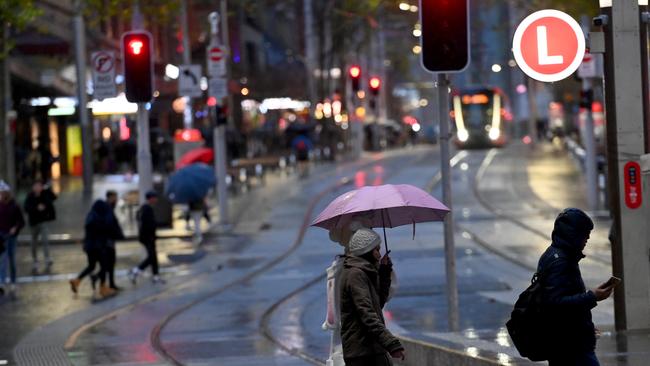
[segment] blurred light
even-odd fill
[[[345,122],[341,124],[341,128],[344,130],[347,130],[349,126],[348,123]]]
[[[330,118],[332,115],[332,107],[331,103],[327,102],[323,104],[323,111],[324,115],[326,118]]]
[[[115,80],[116,84],[120,85],[121,84],[124,82],[124,76],[120,74],[118,74],[117,76],[116,74]]]
[[[178,97],[180,98],[176,98],[172,103],[172,108],[174,112],[179,113],[183,113],[183,112],[185,109],[186,105],[186,101],[184,97]]]
[[[314,114],[314,117],[319,120],[323,118],[324,117],[323,112],[322,110],[316,110]]]
[[[30,105],[33,106],[47,106],[51,104],[51,99],[47,97],[37,97],[39,98],[34,98],[30,100]]]
[[[474,347],[469,347],[465,349],[465,351],[469,356],[473,357],[477,357],[479,354],[478,348]]]
[[[508,61],[508,65],[511,67],[516,67],[517,65],[516,61],[512,59]]]
[[[335,79],[337,79],[341,77],[341,73],[342,73],[340,68],[332,68],[330,71],[330,76]]]
[[[527,88],[526,85],[522,84],[518,84],[516,87],[516,92],[519,94],[523,94],[527,92]]]
[[[336,114],[334,117],[335,122],[337,123],[341,123],[343,119],[341,115],[340,114]]]
[[[369,85],[371,89],[376,90],[380,88],[381,84],[381,80],[377,77],[372,77],[369,82]]]
[[[155,92],[154,90],[153,96],[157,98],[158,97],[160,96],[160,93],[157,89]]]
[[[411,5],[409,10],[414,13],[417,12],[418,12],[418,7],[415,5]]]
[[[466,171],[469,169],[469,165],[466,162],[462,162],[464,163],[461,163],[460,167],[462,171]],[[465,215],[465,208],[463,211],[464,216],[466,217],[469,215]]]
[[[469,136],[469,134],[467,130],[463,129],[464,130],[458,130],[457,135],[458,139],[462,142],[466,142],[468,140]]]
[[[241,90],[241,94],[244,96],[247,96],[249,93],[249,89],[245,87],[244,86]]]
[[[420,54],[422,50],[422,47],[419,45],[415,45],[414,47],[413,45],[412,52],[415,54]]]
[[[48,111],[47,115],[50,116],[65,116],[74,115],[77,108],[73,107],[58,107],[56,108],[50,108]]]
[[[421,129],[421,125],[418,123],[414,123],[411,127],[414,132],[419,132]]]
[[[77,101],[76,98],[70,97],[58,97],[54,99],[53,103],[58,107],[73,107],[77,105]]]
[[[120,140],[122,141],[129,140],[130,138],[130,129],[127,124],[127,121],[125,117],[120,118],[119,126]]]
[[[493,72],[497,73],[501,71],[502,69],[502,67],[498,64],[493,64],[491,68]]]
[[[202,91],[206,91],[208,89],[209,85],[208,86],[208,81],[207,77],[204,76],[200,78],[200,88]]]
[[[145,108],[147,111],[151,110],[152,106],[151,102],[147,102],[146,104],[145,102]]]
[[[332,113],[335,115],[340,115],[342,109],[342,105],[341,101],[337,101],[339,100],[332,102]]]
[[[133,114],[137,112],[138,108],[137,104],[135,103],[128,102],[124,93],[120,93],[117,97],[111,98],[107,98],[101,101],[93,100],[88,103],[88,108],[91,108],[93,115],[100,115],[123,114]]]
[[[165,68],[165,76],[166,76],[171,79],[175,79],[174,80],[178,78],[180,73],[180,69],[176,66],[172,64],[167,64]]]
[[[532,140],[530,136],[527,135],[522,138],[523,143],[528,145],[529,144],[533,141]]]
[[[419,30],[421,30],[421,25],[420,23],[417,23],[414,25],[414,29]]]
[[[399,9],[403,11],[407,11],[410,10],[410,5],[407,3],[402,2],[402,3],[399,4]]]
[[[216,106],[217,102],[217,100],[214,96],[210,96],[207,100],[206,103],[209,107],[213,107]]]
[[[511,357],[506,354],[502,353],[498,353],[497,356],[499,364],[504,365],[510,365]]]
[[[355,111],[355,115],[359,118],[364,118],[366,114],[366,112],[365,108],[361,107],[357,107]]]
[[[428,100],[423,98],[424,99],[420,99],[419,103],[420,107],[426,107],[428,104]]]
[[[355,65],[351,67],[350,66],[349,73],[350,77],[354,78],[358,78],[359,77],[361,73],[361,69],[359,66]]]
[[[197,142],[202,141],[202,137],[201,132],[197,129],[184,129],[180,130],[180,129],[175,132],[174,136],[174,140],[180,142],[184,141],[187,142]]]
[[[365,97],[365,91],[361,90],[360,89],[357,93],[357,97],[360,99],[364,99]]]
[[[106,141],[110,140],[112,133],[110,127],[104,127],[102,130],[102,137],[104,141]]]
[[[417,29],[414,29],[412,33],[414,37],[420,37],[422,33],[421,30]]]
[[[499,139],[500,135],[500,130],[497,128],[491,128],[488,135],[489,135],[490,140],[495,141]]]

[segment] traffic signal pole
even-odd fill
[[[188,17],[187,10],[187,0],[181,0],[181,13],[180,18],[181,24],[182,40],[183,54],[182,52],[183,60],[183,64],[187,65],[191,64],[190,44],[189,39]],[[192,128],[193,115],[192,110],[192,98],[189,96],[184,96],[186,100],[185,108],[183,112],[183,116],[184,128],[188,129]]]
[[[77,0],[75,3],[75,13],[74,20],[76,73],[77,83],[77,97],[78,103],[77,108],[81,129],[82,151],[82,165],[83,193],[85,198],[89,198],[92,194],[93,188],[92,146],[91,141],[92,136],[87,108],[86,75],[86,56],[85,33],[85,25],[83,17],[83,1]]]
[[[449,118],[449,81],[446,74],[440,73],[437,77],[438,103],[438,108],[440,128],[440,147],[441,171],[443,198],[443,202],[451,211],[445,216],[444,227],[445,269],[446,269],[449,327],[450,331],[459,331],[459,304],[457,283],[455,253],[454,230],[454,225],[452,205],[450,151],[449,142],[451,135],[449,128],[450,123]]]
[[[650,329],[650,262],[649,258],[650,246],[647,238],[650,233],[648,196],[650,192],[650,170],[649,166],[640,167],[645,153],[643,104],[648,102],[643,99],[642,82],[639,77],[642,73],[640,43],[640,28],[638,0],[615,0],[605,8],[605,12],[611,11],[609,24],[605,25],[606,35],[606,82],[608,158],[610,201],[614,222],[613,230],[612,257],[614,275],[623,279],[622,283],[616,288],[614,301],[616,330]]]

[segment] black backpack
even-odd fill
[[[514,306],[511,316],[506,325],[511,338],[520,355],[534,361],[541,361],[548,360],[549,354],[551,350],[550,343],[551,336],[543,306],[543,270],[541,274],[535,273],[531,281],[531,285],[525,290],[520,295]]]

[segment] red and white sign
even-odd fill
[[[631,209],[636,209],[640,207],[642,203],[642,191],[641,168],[639,162],[627,162],[624,167],[624,180],[625,202],[626,206]]]
[[[114,97],[117,95],[117,90],[115,80],[115,68],[116,60],[115,53],[111,51],[96,51],[91,54],[91,61],[93,80],[93,94],[96,99],[101,100]]]
[[[207,65],[208,75],[212,77],[224,77],[226,73],[226,59],[228,51],[224,46],[218,45],[212,45],[207,47]]]
[[[553,82],[561,80],[573,74],[578,68],[582,62],[585,51],[585,37],[579,24],[569,15],[560,11],[547,9],[536,12],[528,16],[520,23],[515,32],[513,42],[513,51],[516,62],[524,73],[537,80],[545,82]]]
[[[223,52],[221,48],[215,46],[209,49],[209,56],[212,61],[219,61],[224,57]]]

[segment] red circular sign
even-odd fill
[[[579,66],[583,59],[585,51],[585,42],[584,35],[578,23],[567,14],[556,10],[543,10],[534,13],[525,18],[516,30],[513,41],[513,52],[516,60],[522,71],[532,78],[546,82],[554,82],[570,76]]]
[[[92,62],[93,67],[97,73],[107,73],[112,71],[114,64],[114,57],[109,53],[101,51],[103,52],[98,52],[93,55]]]
[[[220,61],[223,57],[223,52],[221,48],[217,47],[212,47],[209,52],[209,56],[211,61]]]

